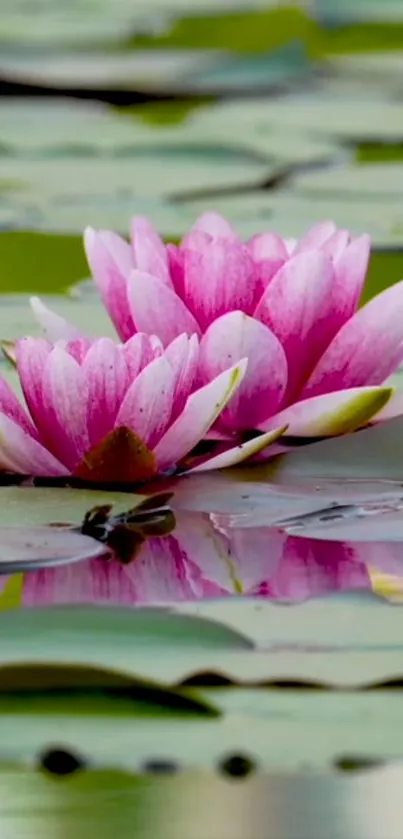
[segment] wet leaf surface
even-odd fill
[[[54,566],[73,563],[97,557],[105,553],[105,547],[91,538],[67,529],[37,528],[27,528],[2,526],[0,530],[0,575],[33,570],[45,566]]]

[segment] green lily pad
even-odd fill
[[[292,187],[299,195],[325,197],[342,197],[346,200],[358,202],[371,201],[378,201],[399,202],[403,185],[403,164],[398,163],[378,164],[367,164],[348,166],[297,175],[293,182]]]
[[[4,487],[0,488],[0,526],[18,526],[23,521],[25,527],[59,523],[79,526],[82,522],[86,513],[97,506],[113,505],[115,513],[124,512],[140,503],[146,497],[132,493],[106,492],[89,489],[52,488],[40,487]]]
[[[291,95],[276,102],[276,107],[272,109],[270,124],[274,127],[280,126],[284,129],[311,132],[314,137],[329,137],[347,141],[357,141],[365,139],[376,139],[385,141],[395,141],[403,139],[403,116],[398,103],[375,91],[369,86],[358,92],[350,83],[341,83],[337,80],[336,84],[332,82],[323,84],[319,89]]]
[[[70,295],[63,296],[41,294],[43,302],[67,320],[76,325],[85,335],[100,336],[107,336],[117,339],[116,333],[96,293],[92,294],[74,293]],[[44,334],[33,316],[28,295],[2,295],[0,311],[0,330],[1,340],[14,340],[27,335],[36,337]],[[4,359],[0,360],[2,371],[5,366]],[[22,234],[19,238],[20,245],[25,240]],[[18,265],[15,265],[13,271],[18,271]],[[34,278],[30,281],[34,283]]]
[[[190,137],[195,134],[206,144],[214,140],[230,147],[241,146],[265,157],[272,156],[285,164],[290,163],[300,164],[318,162],[324,163],[348,157],[348,153],[332,140],[313,136],[311,131],[299,128],[298,135],[290,131],[287,125],[273,119],[272,100],[262,97],[249,98],[221,101],[202,107],[193,112],[181,129]],[[288,99],[276,98],[276,107]]]
[[[381,683],[402,677],[401,650],[403,645],[402,624],[399,610],[392,608],[374,595],[361,595],[310,601],[292,609],[257,599],[239,598],[183,603],[169,609],[145,608],[134,609],[93,606],[64,606],[0,612],[3,642],[0,660],[4,665],[25,663],[90,665],[114,670],[124,675],[169,685],[205,682],[205,674],[216,674],[221,678],[241,683],[274,683],[291,680],[345,688],[360,687]]]
[[[233,159],[224,153],[218,155],[205,150],[149,149],[135,152],[128,158],[70,158],[42,160],[0,158],[0,181],[2,192],[3,213],[10,213],[9,226],[68,232],[82,231],[89,221],[94,227],[124,229],[131,214],[149,215],[161,232],[180,233],[189,226],[189,218],[184,207],[169,205],[168,197],[211,189],[217,191],[228,188],[253,188],[263,183],[278,167],[248,159],[243,154]],[[18,210],[18,224],[14,223]]]
[[[30,51],[24,54],[9,51],[4,57],[2,63],[2,69],[12,81],[40,85],[46,87],[50,84],[61,89],[61,94],[64,88],[74,88],[95,90],[120,89],[126,91],[131,89],[151,92],[155,89],[161,92],[167,88],[175,90],[179,86],[185,86],[188,75],[192,76],[194,72],[202,74],[205,69],[215,63],[222,51],[166,50],[162,51],[150,50],[127,51],[123,50],[94,51],[89,49],[75,52]],[[69,135],[72,129],[67,128]]]
[[[62,92],[73,88],[101,92],[101,99],[105,90],[119,88],[126,92],[132,90],[160,94],[166,92],[205,94],[217,94],[225,91],[267,89],[307,77],[314,71],[303,44],[299,41],[293,41],[276,49],[265,51],[259,55],[238,56],[226,50],[195,50],[175,49],[95,52],[49,53],[44,57],[43,51],[20,55],[11,53],[2,60],[2,70],[15,82],[55,87]]]
[[[279,47],[295,39],[299,39],[305,42],[312,43],[317,33],[318,27],[306,14],[303,10],[293,5],[280,6],[272,0],[240,0],[236,4],[231,0],[217,4],[214,0],[203,0],[203,6],[194,5],[191,12],[188,6],[182,8],[184,18],[171,20],[171,26],[149,35],[137,35],[129,42],[136,47],[145,46],[158,47],[227,48],[237,52],[252,53]],[[170,0],[165,0],[166,4],[170,7]]]
[[[77,532],[67,529],[54,529],[46,527],[21,528],[20,524],[12,528],[8,525],[0,527],[0,574],[10,574],[23,571],[29,571],[43,567],[50,567],[69,564],[101,556],[107,552],[104,545],[94,539]]]
[[[345,481],[376,480],[384,481],[386,489],[388,481],[402,482],[403,436],[402,431],[403,421],[400,416],[377,426],[340,438],[324,441],[294,450],[291,454],[279,457],[273,463],[273,474],[276,480],[292,479],[303,482],[307,479],[341,479]]]
[[[142,691],[137,688],[138,701],[111,693],[109,699],[93,694],[54,695],[30,696],[4,694],[0,696],[0,718],[5,729],[1,748],[12,762],[33,763],[54,743],[96,768],[117,768],[131,772],[139,771],[154,756],[161,756],[182,769],[215,768],[230,754],[245,754],[261,769],[295,771],[299,765],[308,763],[312,769],[328,769],[338,756],[348,753],[365,755],[382,760],[399,759],[403,743],[401,705],[398,696],[372,693],[343,696],[319,693],[303,695],[299,692],[245,691],[204,691],[206,709],[195,699],[182,699],[182,708],[170,708],[176,698],[174,694],[155,691],[154,706],[152,700],[153,692],[149,689],[147,706],[141,704]],[[208,709],[214,699],[220,706],[225,716],[209,720]],[[168,708],[163,707],[164,698]]]
[[[339,78],[356,81],[362,85],[371,86],[373,90],[378,89],[382,92],[386,91],[396,94],[402,90],[402,68],[403,58],[400,50],[386,52],[366,52],[359,54],[336,56],[330,56],[327,60]]]

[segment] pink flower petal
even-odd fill
[[[99,230],[97,233],[105,247],[109,252],[122,276],[127,278],[134,266],[131,247],[127,241],[117,234],[109,230]]]
[[[283,239],[283,241],[289,257],[294,254],[296,248],[298,244],[298,240],[294,238],[285,238],[287,239]]]
[[[114,427],[115,420],[129,383],[129,377],[125,359],[119,348],[109,338],[104,338],[95,342],[85,357],[82,367],[88,391],[88,400],[87,423],[90,445],[93,446],[100,442]]]
[[[54,347],[47,359],[44,372],[42,389],[43,397],[43,411],[40,430],[48,448],[67,466],[73,471],[90,447],[90,442],[87,427],[88,386],[82,369],[72,357],[59,347]]]
[[[81,365],[88,351],[94,342],[90,340],[83,338],[69,341],[62,341],[56,343],[67,351],[69,355],[70,355]]]
[[[253,261],[245,245],[228,239],[219,239],[214,241],[202,252],[185,250],[185,298],[189,307],[204,330],[218,317],[233,309],[240,309],[248,314],[252,313],[258,299],[259,291]]]
[[[265,260],[255,264],[256,301],[257,302],[260,300],[268,285],[278,272],[285,262],[282,260]]]
[[[180,247],[172,244],[167,244],[166,251],[167,249],[167,254],[169,267],[169,271],[173,287],[178,296],[183,297],[184,291],[184,254]]]
[[[270,450],[266,451],[270,445],[286,432],[288,426],[284,425],[236,446],[227,449],[219,454],[212,457],[208,457],[200,464],[186,471],[187,473],[202,472],[227,468],[237,465],[253,458],[257,455],[263,452],[266,457],[270,457]],[[273,454],[278,454],[275,450]]]
[[[84,235],[84,246],[89,266],[105,307],[120,337],[124,341],[130,338],[135,332],[134,324],[130,311],[127,298],[127,283],[132,263],[129,245],[118,237],[108,232],[97,232],[91,228],[87,228]]]
[[[230,223],[221,214],[214,212],[204,212],[196,221],[191,232],[198,231],[209,235],[214,238],[221,238],[238,239],[237,235]]]
[[[315,225],[308,231],[306,235],[299,240],[293,252],[294,256],[304,252],[321,248],[337,230],[336,225],[331,221],[325,221]]]
[[[192,228],[182,239],[180,247],[183,254],[185,250],[193,250],[202,253],[214,241],[214,237],[203,231]]]
[[[339,259],[349,244],[350,236],[348,230],[338,229],[323,243],[321,250],[335,261]]]
[[[43,339],[25,338],[17,342],[16,347],[16,352],[17,368],[21,383],[22,388],[27,405],[33,420],[40,432],[42,431],[42,421],[44,410],[44,406],[42,390],[43,377],[46,363],[52,348],[50,343]]]
[[[125,426],[131,429],[148,447],[152,449],[164,433],[170,421],[175,387],[175,375],[167,359],[163,356],[155,359],[142,370],[127,392],[116,418],[115,427]]]
[[[224,370],[244,357],[248,357],[248,367],[240,388],[220,417],[220,427],[236,430],[254,429],[265,419],[276,411],[282,400],[287,382],[287,362],[283,348],[274,334],[263,324],[239,311],[234,311],[222,316],[211,324],[201,341],[200,350],[199,373],[203,382],[209,381]]]
[[[180,544],[174,536],[168,536],[164,538],[154,538],[147,540],[135,561],[124,568],[131,585],[136,593],[137,602],[142,604],[153,603],[170,603],[178,601],[194,599],[195,595],[188,577],[189,571],[187,557]]]
[[[369,236],[365,235],[354,240],[346,247],[341,255],[336,259],[334,268],[335,276],[332,292],[333,318],[333,326],[334,334],[352,317],[358,307],[365,280],[369,262],[371,241]]]
[[[182,413],[170,427],[155,448],[154,453],[161,470],[165,470],[175,465],[191,451],[210,429],[235,392],[245,374],[247,360],[243,359],[240,363],[222,373],[212,381],[189,396],[184,409]]]
[[[17,397],[8,383],[4,379],[0,377],[0,412],[8,417],[18,425],[28,434],[37,439],[38,436],[37,431],[27,413],[21,405]]]
[[[128,373],[128,382],[133,381],[141,370],[151,362],[157,356],[153,345],[152,336],[140,332],[136,334],[119,348],[124,358]]]
[[[288,257],[287,249],[281,237],[274,233],[262,233],[255,236],[248,241],[247,246],[255,262],[258,262],[267,260],[284,262]]]
[[[228,528],[228,539],[230,547],[230,554],[234,569],[234,576],[237,582],[237,592],[246,594],[274,576],[280,567],[285,543],[287,538],[284,532],[267,527],[240,528]]]
[[[137,605],[138,599],[124,568],[120,563],[114,561],[106,562],[102,560],[94,559],[89,561],[36,571],[25,575],[22,593],[22,604],[27,607],[36,607],[49,605],[82,603],[93,604],[111,603],[123,605]]]
[[[147,218],[138,216],[133,219],[131,226],[132,246],[134,258],[134,267],[143,272],[152,274],[171,286],[168,263],[168,258],[165,245],[153,226]]]
[[[44,305],[40,298],[36,297],[31,297],[30,302],[35,318],[41,327],[47,339],[52,342],[59,340],[71,341],[84,337],[81,332],[74,326]]]
[[[181,551],[186,559],[187,575],[194,595],[198,597],[211,596],[208,590],[215,596],[225,592],[234,593],[236,585],[234,581],[235,571],[227,539],[215,529],[208,515],[202,515],[190,512],[178,512],[176,516],[177,523],[174,534]]]
[[[306,378],[333,336],[332,311],[331,297],[334,278],[331,260],[319,251],[308,251],[290,259],[279,271],[269,284],[255,312],[255,317],[262,321],[277,336],[283,347],[288,361],[288,381],[285,402],[288,403],[295,400]]]
[[[9,417],[4,414],[0,413],[0,469],[4,469],[21,474],[43,477],[57,477],[67,475],[69,470],[61,463],[35,439]]]
[[[262,423],[260,427],[264,431],[284,425],[288,426],[287,435],[298,437],[317,437],[334,436],[349,433],[366,425],[387,403],[391,397],[393,389],[385,387],[364,387],[323,394],[294,404]]]
[[[139,271],[134,271],[131,276],[128,288],[128,297],[134,322],[138,331],[155,334],[160,338],[165,346],[182,333],[192,334],[199,333],[199,326],[191,313],[180,298],[161,279]]]
[[[175,387],[171,419],[172,422],[182,411],[194,384],[198,367],[199,355],[199,346],[198,339],[196,335],[189,337],[183,334],[170,343],[164,353],[165,358],[170,362],[175,378]]]
[[[296,537],[288,537],[284,545],[282,558],[273,577],[269,578],[265,593],[265,597],[293,602],[300,602],[316,596],[321,596],[325,593],[346,590],[370,589],[371,585],[368,570],[360,560],[359,552],[352,546],[342,543],[323,542],[311,539],[303,539]]]
[[[403,357],[403,280],[375,297],[353,316],[339,331],[317,364],[304,388],[302,396],[306,398],[330,391],[361,386],[381,384],[396,369]]]

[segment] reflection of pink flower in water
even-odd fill
[[[164,537],[151,538],[145,543],[136,559],[127,566],[116,561],[94,560],[25,574],[22,595],[22,605],[31,606],[58,603],[118,603],[125,605],[168,603],[237,594],[243,594],[287,602],[299,602],[331,592],[371,588],[368,566],[380,567],[398,574],[400,545],[386,545],[382,553],[378,545],[328,542],[294,537],[266,527],[238,529],[224,533],[214,528],[209,516],[192,513],[180,513],[174,533]]]

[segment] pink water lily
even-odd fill
[[[147,219],[133,219],[130,244],[112,232],[87,229],[84,238],[86,254],[97,289],[122,341],[139,331],[157,335],[165,347],[182,332],[200,336],[198,382],[204,384],[246,356],[249,365],[240,387],[214,425],[213,436],[227,438],[252,430],[266,431],[287,424],[289,435],[308,438],[348,433],[374,421],[387,419],[403,410],[403,399],[387,386],[387,380],[403,360],[403,281],[390,288],[358,310],[370,253],[369,236],[355,238],[329,221],[316,225],[299,241],[287,240],[272,232],[259,234],[243,244],[227,221],[217,213],[205,213],[178,245],[165,245]],[[34,300],[35,314],[53,339],[76,335],[75,329]]]
[[[180,335],[164,349],[157,338],[138,333],[129,341],[119,346],[106,337],[92,342],[80,340],[53,345],[43,339],[26,338],[18,342],[16,349],[17,369],[27,408],[23,407],[8,383],[0,378],[0,470],[45,477],[74,476],[90,481],[131,483],[152,478],[158,473],[169,472],[182,462],[207,432],[240,384],[246,368],[246,360],[241,360],[197,389],[194,382],[198,367],[199,345],[197,336]],[[266,438],[227,450],[225,455],[228,464],[241,460],[263,444],[267,445],[274,436],[269,433]],[[211,458],[211,467],[215,467],[215,458]]]

